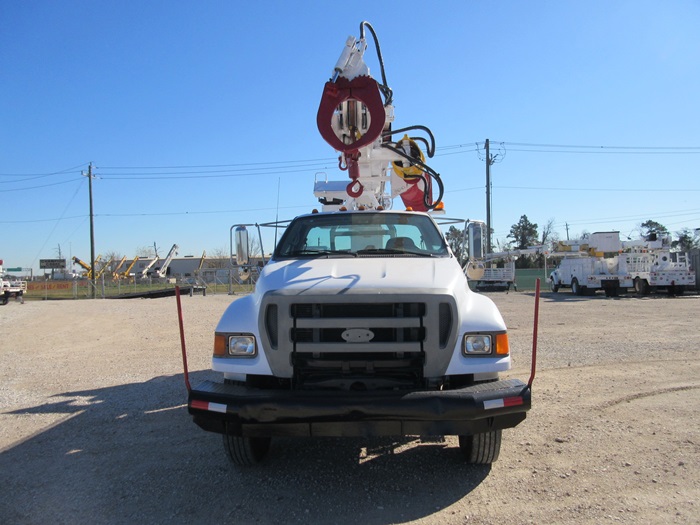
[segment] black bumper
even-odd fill
[[[207,431],[245,436],[387,436],[414,435],[466,435],[513,427],[523,421],[531,405],[531,389],[517,378],[480,384],[455,390],[402,392],[345,392],[262,390],[206,381],[193,388],[189,395],[188,408],[196,424]]]

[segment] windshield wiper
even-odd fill
[[[396,255],[410,255],[420,257],[433,257],[434,254],[427,252],[417,252],[398,249],[392,248],[371,248],[367,249],[358,250],[358,255],[379,255],[383,254]]]
[[[290,252],[287,256],[291,257],[302,256],[335,256],[339,255],[342,256],[357,257],[357,254],[348,250],[330,250],[326,249],[322,250],[306,249],[301,249]]]

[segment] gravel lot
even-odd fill
[[[700,523],[700,329],[700,295],[605,298],[543,293],[540,310],[538,370],[529,418],[517,428],[505,431],[500,459],[490,467],[465,465],[454,438],[422,442],[417,439],[281,439],[274,442],[268,459],[258,467],[238,472],[227,463],[220,436],[199,430],[186,412],[175,298],[11,303],[0,309],[0,487],[0,523],[234,523],[383,524],[394,523],[458,524],[585,523]],[[232,296],[182,297],[192,382],[207,376],[214,328]],[[530,293],[492,294],[509,326],[516,368],[508,375],[528,379],[534,300]]]

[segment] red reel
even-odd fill
[[[356,152],[375,141],[382,133],[386,118],[383,102],[376,80],[368,76],[359,76],[350,81],[344,77],[339,77],[336,82],[326,82],[317,115],[317,126],[322,137],[337,151],[348,153]],[[365,134],[355,141],[349,144],[343,143],[336,135],[331,125],[334,113],[340,104],[350,99],[357,100],[366,106],[370,116],[370,124]]]

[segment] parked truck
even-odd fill
[[[512,286],[517,292],[516,273],[516,261],[519,257],[543,254],[545,250],[543,245],[484,254],[481,250],[481,239],[483,239],[486,226],[482,221],[470,221],[465,231],[467,238],[467,261],[463,268],[474,289],[478,291],[509,291]],[[475,246],[474,240],[478,241]]]
[[[440,175],[427,165],[418,140],[405,134],[410,129],[426,131],[424,126],[392,130],[393,114],[390,89],[372,78],[363,60],[366,27],[377,37],[367,22],[360,24],[360,40],[350,37],[322,97],[317,120],[320,133],[340,154],[340,164],[349,170],[350,182],[316,185],[314,191],[323,207],[289,221],[255,226],[285,227],[269,261],[262,268],[253,292],[232,302],[219,321],[214,336],[212,367],[220,378],[189,387],[188,410],[201,429],[222,434],[228,458],[237,466],[256,464],[266,456],[273,436],[350,436],[455,435],[468,462],[489,464],[499,457],[503,430],[522,423],[531,405],[531,382],[500,377],[512,366],[507,326],[493,301],[470,290],[465,273],[447,244],[440,223],[455,222],[437,213],[443,208]],[[231,231],[232,256],[244,276],[249,270],[249,227],[235,224]],[[389,209],[395,196],[401,196],[407,210]],[[427,143],[428,157],[435,151],[430,131]]]
[[[638,295],[646,295],[653,291],[664,290],[670,295],[681,295],[687,290],[695,289],[696,280],[695,273],[689,262],[688,254],[684,252],[671,252],[671,236],[663,236],[658,239],[623,242],[626,250],[621,256],[633,282],[634,289]]]
[[[589,239],[560,244],[560,248],[549,256],[562,258],[549,277],[550,289],[555,292],[564,287],[569,287],[575,295],[581,295],[601,289],[609,296],[616,296],[619,292],[634,289],[638,295],[646,295],[653,291],[664,289],[671,295],[680,295],[695,286],[695,274],[689,263],[687,254],[682,252],[672,252],[670,236],[652,240],[621,241],[617,231],[611,232],[598,232],[590,235]]]
[[[556,292],[563,288],[570,288],[574,295],[584,295],[599,290],[603,290],[607,296],[616,296],[621,292],[632,286],[632,280],[619,256],[622,250],[622,244],[620,240],[618,231],[592,233],[586,241],[566,241],[560,242],[556,250],[547,256],[551,258],[560,258],[558,265],[550,274],[549,283],[551,291]]]
[[[27,290],[27,282],[5,274],[2,267],[3,261],[0,259],[0,305],[7,305],[10,299],[14,298],[23,304],[24,300],[23,297]]]

